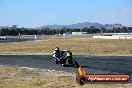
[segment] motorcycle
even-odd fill
[[[65,67],[70,66],[77,68],[79,67],[79,63],[78,65],[77,61],[75,61],[72,57],[72,52],[64,50],[65,51],[60,51],[62,52],[58,54],[58,53],[55,54],[54,52],[53,57],[55,59],[55,63],[57,64],[61,63],[60,64]],[[68,53],[68,57],[67,55]],[[65,56],[66,56],[66,57],[65,58]]]
[[[76,61],[72,58],[69,58],[68,60],[68,64],[76,68],[80,67],[78,66],[80,65],[76,62],[78,61]]]
[[[72,58],[68,58],[66,61],[64,58],[55,58],[55,63],[57,64],[61,63],[60,64],[65,67],[70,66],[74,66],[72,67],[78,68],[79,66],[80,65],[76,62],[78,61],[76,61]]]

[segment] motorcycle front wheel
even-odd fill
[[[78,68],[79,66],[77,62],[73,59],[69,59],[68,63],[73,65],[73,67]]]
[[[79,66],[77,62],[74,62],[73,64],[74,68],[79,68]]]

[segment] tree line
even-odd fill
[[[22,28],[24,27],[20,28],[4,28],[0,29],[0,36],[4,36],[11,35],[15,36],[20,34],[23,35],[50,35],[61,34],[65,33],[78,32],[86,32],[87,34],[102,33],[127,33],[131,32],[132,34],[132,27],[126,27],[118,28],[114,28],[110,30],[104,28],[98,29],[100,28],[96,28],[93,26],[89,27],[90,28],[86,27],[85,27],[82,29],[72,29],[68,28],[56,29],[45,28],[39,29],[34,29]]]

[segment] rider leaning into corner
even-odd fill
[[[56,61],[56,58],[59,62],[61,60],[65,62],[66,63],[61,65],[68,65],[69,63],[67,61],[69,58],[72,59],[72,52],[71,52],[67,50],[60,50],[59,47],[56,47],[54,50],[53,55],[53,57]],[[57,64],[58,64],[58,63],[57,62]]]
[[[61,49],[60,51],[59,47],[56,47],[54,50],[53,54],[53,58],[56,59],[60,60],[61,54]]]

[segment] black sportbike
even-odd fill
[[[76,61],[72,58],[69,58],[65,60],[64,58],[53,58],[55,59],[55,63],[57,64],[61,63],[60,64],[65,67],[70,66],[74,66],[72,67],[78,68],[79,66],[80,65],[76,62],[78,61]]]

